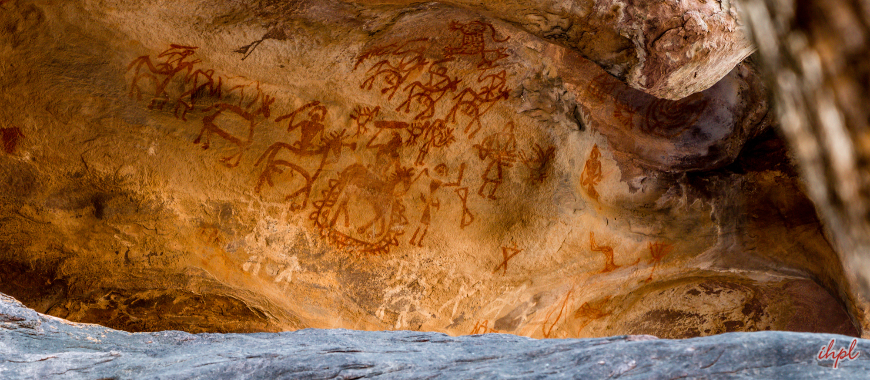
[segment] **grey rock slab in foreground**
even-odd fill
[[[0,294],[0,379],[49,379],[53,378],[88,379],[175,379],[286,378],[291,379],[352,378],[577,378],[664,379],[695,378],[870,379],[870,340],[859,339],[852,351],[853,360],[841,360],[837,369],[833,369],[833,360],[818,360],[819,350],[834,338],[833,350],[848,349],[853,338],[839,335],[777,332],[736,333],[684,340],[666,340],[648,336],[622,336],[593,339],[540,340],[500,334],[453,337],[444,334],[403,331],[381,332],[312,329],[281,333],[233,334],[191,334],[175,331],[148,333],[129,333],[94,325],[75,323],[37,313],[10,297]]]

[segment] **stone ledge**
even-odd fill
[[[586,339],[535,339],[503,334],[490,334],[453,337],[439,333],[400,331],[367,332],[363,331],[306,329],[293,332],[242,334],[192,334],[175,331],[128,333],[95,325],[74,323],[37,313],[8,296],[0,295],[0,375],[4,379],[33,378],[191,379],[198,378],[370,378],[614,378],[637,379],[666,378],[814,378],[835,379],[864,378],[870,369],[870,340],[858,339],[852,355],[859,354],[855,360],[843,360],[835,370],[832,360],[818,360],[819,349],[835,339],[834,350],[848,347],[853,338],[840,335],[784,332],[733,333],[682,340],[670,340],[641,335]]]

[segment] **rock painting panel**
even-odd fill
[[[624,96],[626,85],[622,82],[607,73],[602,73],[591,80],[590,84],[586,87],[586,95],[596,102],[610,105],[613,109],[612,114],[613,118],[619,122],[621,126],[630,129],[634,127],[634,117],[636,113],[635,109],[625,101]]]
[[[202,126],[194,142],[207,150],[220,140],[230,153],[219,160],[227,169],[239,166],[254,140],[256,131],[265,122],[286,126],[287,139],[274,142],[260,154],[253,165],[260,173],[254,186],[255,193],[277,192],[292,212],[311,210],[308,214],[313,226],[337,248],[358,253],[383,254],[399,244],[399,239],[408,225],[408,207],[418,207],[420,218],[409,243],[421,247],[436,212],[442,207],[438,192],[453,187],[463,209],[459,227],[464,228],[475,220],[467,202],[468,186],[462,186],[467,164],[452,169],[444,163],[429,163],[429,152],[449,147],[457,139],[444,119],[433,119],[437,103],[461,81],[447,76],[445,67],[428,66],[428,76],[405,87],[407,94],[406,103],[397,108],[407,113],[419,107],[413,121],[377,120],[381,107],[360,106],[349,116],[356,128],[354,135],[330,125],[330,111],[318,101],[311,101],[286,113],[275,112],[275,98],[263,91],[258,82],[239,77],[220,76],[214,70],[200,68],[195,53],[198,47],[174,44],[154,57],[140,56],[127,66],[130,83],[129,96],[139,99],[149,95],[147,109],[154,110],[172,109],[174,117],[186,121],[190,115],[201,116]],[[380,62],[368,70],[364,88],[383,85],[382,92],[389,100],[416,71],[422,72],[430,62],[422,57],[424,47],[417,40],[376,49],[360,56],[358,64],[370,58],[381,58]],[[375,162],[367,165],[360,163],[335,167],[342,155],[352,151],[361,154],[371,151]],[[412,165],[400,162],[406,148],[416,150]],[[417,182],[429,184],[427,188],[412,194],[412,186]],[[255,260],[246,264],[252,272],[257,265]]]
[[[259,124],[270,117],[270,107],[275,99],[262,93],[259,88],[259,82],[256,86],[256,94],[253,100],[243,106],[223,102],[207,108],[202,112],[215,112],[202,118],[202,128],[198,136],[193,142],[197,144],[201,143],[202,149],[206,150],[210,148],[213,135],[221,138],[235,147],[236,153],[224,157],[219,160],[226,166],[231,168],[238,166],[243,155],[253,142],[254,131]],[[234,133],[231,128],[232,122],[225,126],[220,123],[218,119],[231,119],[235,118],[242,118],[246,124],[241,133]]]
[[[508,99],[511,91],[506,87],[507,83],[507,72],[503,70],[494,74],[481,73],[477,80],[478,88],[466,88],[453,98],[455,102],[447,116],[447,121],[452,122],[457,122],[458,115],[464,115],[468,117],[469,121],[463,130],[471,139],[482,129],[481,118],[490,111],[498,101]]]
[[[467,55],[479,58],[478,68],[486,69],[496,67],[496,63],[502,59],[508,57],[505,48],[493,48],[487,44],[487,40],[497,43],[509,41],[510,37],[499,38],[499,34],[495,29],[492,24],[480,21],[473,21],[466,23],[454,21],[449,24],[449,30],[459,32],[453,36],[460,37],[450,45],[444,48],[445,59],[451,59],[458,55]]]
[[[465,168],[464,162],[460,167],[456,181],[452,182],[445,182],[444,178],[449,175],[449,168],[444,164],[437,165],[434,171],[434,175],[430,175],[427,168],[418,175],[418,179],[425,174],[430,180],[428,188],[428,194],[421,194],[420,197],[424,204],[424,208],[417,227],[409,242],[413,246],[423,247],[422,241],[426,235],[432,220],[432,215],[436,210],[440,209],[441,203],[436,194],[441,187],[456,187],[461,185]]]
[[[550,146],[544,150],[539,144],[535,143],[529,155],[524,151],[520,151],[520,160],[529,169],[529,175],[528,179],[531,184],[542,184],[547,177],[547,172],[550,164],[555,157],[555,147]]]
[[[286,105],[296,102],[275,98],[257,82],[243,77],[223,75],[203,66],[195,54],[200,47],[174,43],[155,56],[140,55],[125,68],[129,82],[129,96],[147,102],[148,110],[169,112],[182,122],[199,118],[200,130],[193,142],[205,150],[220,147],[219,164],[229,169],[249,164],[257,174],[253,192],[270,201],[283,202],[291,213],[305,215],[315,231],[337,249],[358,254],[386,254],[406,241],[409,246],[423,247],[435,218],[442,213],[444,195],[450,192],[456,196],[450,206],[459,208],[458,227],[463,230],[477,219],[468,195],[475,187],[479,196],[488,201],[497,200],[507,171],[521,161],[529,171],[529,181],[541,183],[556,149],[534,145],[528,155],[518,146],[510,119],[502,122],[508,129],[491,132],[476,143],[467,141],[482,162],[482,173],[469,177],[468,163],[460,162],[453,166],[430,157],[463,138],[454,132],[461,127],[465,138],[471,139],[483,129],[482,119],[498,102],[509,98],[508,71],[500,66],[511,54],[500,44],[507,41],[492,24],[480,21],[452,22],[446,28],[449,39],[417,38],[368,48],[357,56],[353,69],[361,74],[360,90],[376,92],[384,103],[377,105],[357,105],[349,115],[333,115],[328,106],[314,99],[286,111]],[[286,137],[270,141],[264,150],[248,156],[253,145],[275,127],[285,131]],[[398,116],[383,115],[382,109],[393,109]],[[339,121],[346,116],[350,121],[350,130]],[[243,52],[248,55],[257,44],[251,44]],[[254,269],[256,260],[247,265]],[[401,157],[412,157],[405,163]]]
[[[709,104],[711,100],[702,94],[698,93],[677,101],[662,99],[658,99],[649,104],[644,111],[645,116],[641,125],[641,130],[646,133],[659,137],[671,139],[683,133],[685,130],[694,126]]]
[[[405,227],[408,223],[403,197],[407,192],[413,181],[412,169],[397,165],[385,168],[389,170],[386,175],[379,171],[372,171],[362,165],[355,164],[342,171],[337,178],[329,181],[329,187],[324,193],[322,198],[314,202],[315,211],[309,216],[323,237],[327,238],[338,249],[367,254],[387,254],[392,247],[399,245],[399,236],[403,235]],[[380,154],[388,154],[389,150],[383,150]]]
[[[632,89],[607,73],[603,73],[592,79],[586,88],[584,94],[591,103],[585,106],[587,110],[591,107],[595,107],[612,110],[610,122],[616,122],[617,127],[632,130],[638,128],[635,132],[640,132],[639,136],[643,136],[670,141],[678,138],[690,129],[697,128],[697,124],[705,114],[712,109],[713,97],[703,92],[694,94],[678,100],[672,100],[656,98]]]
[[[303,271],[296,256],[289,256],[281,255],[281,257],[272,257],[260,255],[251,255],[242,266],[243,271],[249,273],[253,276],[259,276],[264,275],[273,282],[282,286],[285,291],[292,282],[294,273]]]
[[[611,315],[613,311],[606,311],[605,308],[612,296],[608,296],[600,300],[593,302],[584,302],[573,314],[574,319],[580,321],[580,325],[577,332],[578,336],[579,336],[584,328],[591,322]]]
[[[464,229],[466,227],[470,225],[475,219],[475,215],[469,209],[467,204],[469,191],[468,187],[462,187],[455,190],[455,192],[460,200],[462,204],[462,215],[460,219],[460,228]]]
[[[417,103],[423,108],[414,118],[414,120],[423,120],[432,118],[435,113],[435,107],[440,100],[449,92],[455,92],[461,80],[455,77],[448,76],[446,67],[432,65],[427,71],[429,77],[425,84],[420,81],[416,81],[407,86],[405,90],[408,94],[406,100],[396,108],[396,111],[401,111],[407,113],[411,112],[411,107],[412,103]]]
[[[673,250],[673,245],[668,243],[660,242],[651,242],[647,244],[650,251],[651,258],[649,262],[653,267],[648,278],[644,281],[648,282],[652,281],[653,275],[657,266],[659,266],[663,258]]]
[[[274,189],[275,185],[274,176],[288,173],[291,192],[285,196],[284,200],[290,202],[290,210],[297,211],[306,208],[315,182],[319,179],[329,159],[340,157],[345,149],[355,150],[356,143],[347,141],[346,130],[326,132],[325,122],[327,115],[327,109],[317,101],[313,101],[287,114],[276,118],[276,122],[288,121],[287,134],[298,131],[297,138],[290,142],[275,142],[260,156],[255,165],[265,164],[263,170],[259,177],[255,190],[259,194],[265,184]],[[310,164],[317,161],[316,168],[305,167],[306,163]],[[300,177],[302,181],[292,181],[294,176]],[[299,120],[295,119],[300,115],[305,115]]]
[[[555,327],[567,314],[568,305],[571,300],[574,289],[572,287],[565,295],[563,300],[555,305],[553,307],[547,314],[545,320],[541,326],[541,330],[544,338],[550,338]]]
[[[596,144],[594,145],[585,164],[580,177],[580,185],[586,192],[588,196],[598,202],[600,195],[597,190],[596,187],[603,178],[602,167],[600,160],[601,154]]]
[[[397,92],[413,74],[420,73],[431,62],[423,56],[427,50],[427,39],[422,38],[371,49],[358,57],[354,69],[356,69],[362,64],[371,59],[381,59],[365,71],[367,76],[359,88],[365,90],[372,90],[375,85],[379,83],[381,94],[386,95],[388,100],[392,99]]]
[[[594,232],[590,232],[590,250],[594,252],[601,252],[605,257],[605,266],[599,273],[608,273],[613,271],[623,266],[624,265],[616,265],[614,257],[614,250],[612,246],[604,245],[597,245],[595,241]],[[636,265],[640,260],[639,258],[637,261],[628,265]]]
[[[162,109],[168,103],[172,101],[170,95],[167,91],[167,87],[180,73],[184,73],[180,79],[183,82],[187,82],[190,74],[194,72],[194,67],[202,61],[197,59],[187,61],[199,47],[171,44],[170,47],[157,55],[157,63],[153,62],[150,56],[141,56],[132,61],[127,67],[126,72],[133,72],[129,93],[130,96],[142,101],[143,87],[150,89],[151,99],[147,109]]]
[[[480,320],[475,323],[473,328],[469,334],[472,335],[480,334],[495,333],[500,333],[495,329],[489,327],[489,320]]]
[[[493,271],[495,274],[498,270],[503,268],[503,275],[506,274],[509,260],[523,251],[523,249],[518,249],[515,244],[511,247],[501,247],[502,251],[503,260]]]
[[[481,177],[483,182],[478,191],[479,196],[493,200],[497,199],[495,194],[504,179],[504,172],[507,168],[511,168],[516,161],[517,157],[517,142],[513,131],[515,126],[510,121],[506,126],[507,131],[501,131],[493,133],[484,138],[482,142],[473,146],[477,151],[480,160],[488,163]],[[484,192],[489,187],[488,193]]]
[[[395,110],[404,113],[415,113],[414,120],[426,120],[439,117],[446,124],[459,124],[461,119],[467,120],[463,131],[472,139],[482,127],[481,118],[498,102],[509,98],[510,90],[507,86],[507,70],[498,70],[501,60],[509,57],[506,48],[491,45],[507,41],[510,37],[500,38],[492,24],[479,21],[464,23],[453,21],[449,27],[455,39],[438,51],[436,42],[429,39],[416,39],[374,47],[361,54],[357,59],[354,70],[369,62],[373,62],[365,72],[366,76],[359,88],[365,90],[372,90],[380,86],[380,92],[389,102],[399,90],[408,94]],[[476,67],[477,79],[470,81],[465,81],[455,74],[457,62],[461,56],[478,62]],[[438,117],[438,103],[449,98],[452,103],[446,115]],[[419,76],[423,78],[412,81]]]

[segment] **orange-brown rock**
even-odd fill
[[[307,327],[444,331],[451,334],[502,332],[538,337],[584,337],[631,333],[675,337],[771,329],[859,334],[866,326],[856,298],[774,131],[770,129],[766,93],[751,63],[737,65],[715,86],[679,101],[660,100],[619,82],[568,44],[556,44],[526,29],[465,7],[429,3],[405,8],[322,3],[276,3],[261,9],[243,4],[169,3],[146,3],[36,2],[4,1],[0,47],[6,63],[0,73],[4,151],[0,156],[0,279],[0,289],[43,313],[130,330],[273,331]]]
[[[713,86],[754,50],[753,46],[744,34],[738,18],[737,2],[696,0],[688,1],[653,1],[591,0],[568,1],[550,0],[533,2],[513,1],[447,0],[436,3],[424,3],[409,0],[287,1],[270,0],[232,8],[232,14],[224,14],[222,18],[245,17],[253,14],[267,27],[261,38],[239,50],[249,55],[262,41],[290,39],[301,14],[317,20],[342,21],[375,36],[409,12],[447,6],[455,6],[511,23],[536,36],[577,51],[632,87],[660,98],[677,100]]]

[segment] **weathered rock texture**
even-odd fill
[[[582,0],[576,1],[548,0],[535,2],[517,1],[449,0],[442,2],[476,10],[519,26],[530,33],[549,41],[571,48],[635,88],[660,98],[678,100],[714,85],[752,52],[753,46],[745,36],[738,20],[737,3],[725,0],[659,1]],[[357,0],[347,2],[353,4],[406,6],[420,2],[407,0]],[[262,12],[279,20],[285,18],[288,7],[277,3],[263,7]],[[312,2],[301,2],[293,9],[320,8]]]
[[[745,0],[747,18],[754,30],[766,71],[776,95],[784,131],[799,163],[810,195],[819,208],[852,280],[859,285],[863,294],[870,294],[870,163],[870,80],[870,65],[866,64],[870,50],[870,5],[865,1],[837,0],[829,1]]]
[[[578,340],[539,340],[500,334],[452,337],[443,334],[404,331],[388,332],[366,332],[342,330],[305,330],[287,333],[231,334],[191,334],[175,331],[131,334],[94,325],[78,324],[39,314],[0,294],[0,375],[7,379],[42,378],[182,379],[265,378],[275,379],[376,378],[588,378],[662,379],[667,378],[727,378],[864,379],[870,368],[870,341],[852,338],[840,335],[772,332],[736,333],[684,340],[660,340],[651,336],[624,336]],[[850,348],[851,359],[835,360],[824,358],[825,353]],[[832,350],[823,352],[833,340]]]
[[[470,8],[438,3],[365,7],[331,1],[301,3],[29,1],[2,2],[0,120],[4,145],[0,164],[0,288],[42,313],[132,331],[178,330],[224,332],[274,331],[304,328],[409,329],[459,334],[501,332],[536,337],[592,337],[623,334],[651,334],[667,338],[702,336],[734,331],[785,330],[858,335],[867,328],[862,299],[856,298],[773,129],[765,89],[751,61],[737,65],[713,87],[678,101],[661,100],[617,81],[570,44],[556,44],[524,28]]]

